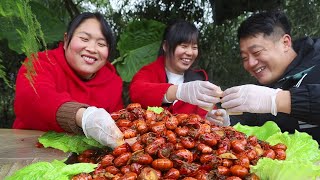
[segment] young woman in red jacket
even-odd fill
[[[38,53],[38,58],[34,63],[36,74],[32,85],[25,75],[27,69],[23,64],[18,73],[16,84],[16,92],[14,104],[14,109],[16,117],[13,128],[24,129],[32,129],[46,131],[53,130],[59,132],[84,133],[88,137],[94,138],[102,144],[113,147],[117,145],[118,139],[122,139],[123,135],[114,122],[108,112],[116,111],[123,108],[122,93],[122,80],[116,73],[115,69],[108,61],[109,55],[115,43],[111,28],[101,14],[97,13],[82,13],[73,19],[68,28],[65,34],[63,43],[60,43],[58,48]]]
[[[129,94],[132,102],[139,102],[143,107],[152,106],[161,106],[168,109],[173,113],[193,113],[198,114],[220,125],[229,125],[229,118],[224,110],[212,110],[208,112],[199,107],[211,107],[220,100],[219,98],[222,94],[221,88],[209,82],[206,72],[203,70],[194,70],[190,68],[195,61],[198,55],[198,50],[199,32],[195,25],[189,22],[182,20],[177,20],[167,26],[164,33],[158,57],[155,61],[141,68],[133,78],[129,88]],[[217,116],[221,116],[225,118],[217,118]]]

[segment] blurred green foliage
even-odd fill
[[[113,63],[122,78],[124,82],[130,82],[133,76],[142,66],[147,64],[156,59],[160,45],[162,37],[162,35],[165,25],[157,21],[151,20],[141,20],[139,21],[133,21],[130,23],[128,25],[120,36],[120,38],[117,44],[117,48],[119,51],[120,57],[117,58]]]

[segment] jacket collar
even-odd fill
[[[306,58],[307,56],[312,55],[313,57],[313,51],[315,51],[314,44],[315,46],[314,40],[308,37],[304,37],[304,38],[298,40],[294,42],[293,48],[297,54],[297,55],[294,59],[289,65],[283,74],[282,78],[277,82],[280,82],[291,78],[294,79],[299,79],[305,74],[306,74],[314,67],[313,62],[314,61],[312,57]]]

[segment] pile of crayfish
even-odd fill
[[[159,114],[152,111],[143,109],[140,104],[131,103],[126,108],[110,114],[115,121],[117,125],[124,134],[124,138],[128,139],[136,137],[136,141],[130,145],[127,143],[121,145],[110,151],[89,149],[79,154],[77,158],[78,162],[86,162],[98,164],[94,172],[75,175],[72,179],[75,180],[85,179],[140,180],[174,180],[178,179],[189,180],[225,179],[227,180],[245,179],[254,180],[260,178],[256,175],[250,172],[250,165],[255,165],[260,158],[264,157],[281,160],[286,159],[286,146],[282,144],[271,145],[264,141],[258,140],[256,136],[246,136],[244,133],[237,131],[231,126],[225,127],[220,127],[215,125],[195,114],[173,114],[165,110]]]

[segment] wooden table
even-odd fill
[[[60,160],[66,159],[70,153],[65,153],[59,150],[50,148],[38,148],[35,146],[38,141],[38,137],[45,133],[41,131],[29,130],[5,129],[0,129],[0,179],[12,175],[16,171],[29,164],[40,161],[45,161],[50,162],[55,159]]]

